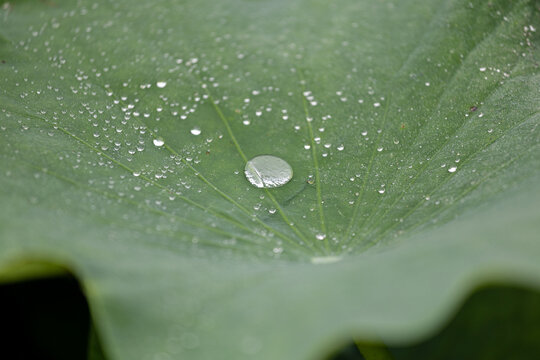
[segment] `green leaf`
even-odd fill
[[[111,359],[245,359],[306,359],[316,357],[352,337],[400,345],[432,332],[470,288],[486,281],[513,282],[536,287],[540,286],[540,219],[539,94],[538,3],[534,1],[254,1],[60,1],[16,1],[3,4],[0,19],[0,267],[5,274],[23,273],[17,267],[23,262],[56,263],[73,271],[83,284],[104,350]],[[262,153],[279,157],[291,164],[294,175],[288,184],[274,189],[255,188],[243,176],[246,161]]]

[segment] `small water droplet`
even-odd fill
[[[453,173],[457,170],[457,167],[453,166],[455,167],[452,167],[448,168],[448,172]]]
[[[385,193],[385,189],[379,189],[378,192],[380,194],[384,194]]]
[[[338,146],[337,149],[339,151],[345,150],[344,149],[344,145],[342,144]]]
[[[316,239],[321,241],[325,239],[326,238],[326,234],[320,233],[318,234],[316,234]]]
[[[198,128],[194,128],[190,130],[191,134],[197,136],[201,134],[201,130]]]
[[[164,140],[160,138],[158,138],[153,140],[153,144],[157,147],[160,147],[164,145]]]
[[[313,185],[315,183],[315,179],[313,175],[309,175],[306,181],[308,184]]]
[[[290,165],[284,160],[278,157],[267,155],[260,155],[248,161],[245,167],[245,176],[251,184],[259,188],[272,188],[282,186],[289,182],[293,175],[293,171]]]
[[[156,85],[158,88],[162,88],[166,87],[167,83],[168,82],[162,81],[158,81],[156,84]]]

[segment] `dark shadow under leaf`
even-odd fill
[[[88,304],[78,282],[74,277],[66,276],[18,282],[0,286],[0,344],[0,358],[5,359],[63,360],[84,359],[100,360],[104,358],[99,341],[93,330]]]
[[[453,319],[437,334],[432,337],[418,343],[407,346],[388,347],[388,351],[394,360],[431,359],[449,360],[486,359],[492,360],[503,359],[531,360],[540,358],[540,293],[521,288],[497,286],[480,288],[470,296],[459,310]],[[350,344],[335,355],[329,358],[333,360],[372,360],[369,356],[363,357],[355,344]],[[358,343],[361,349],[368,344]]]

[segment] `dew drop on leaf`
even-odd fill
[[[198,128],[194,128],[190,130],[191,134],[197,136],[201,134],[201,130]]]
[[[278,157],[267,155],[260,155],[248,161],[245,167],[245,176],[251,184],[259,188],[272,188],[282,186],[289,182],[293,175],[293,171],[290,165],[284,160]]]
[[[316,239],[321,241],[325,239],[326,238],[326,234],[320,233],[318,234],[316,234]]]
[[[283,248],[281,247],[276,247],[273,249],[273,253],[276,254],[281,254],[283,252]]]
[[[453,166],[455,167],[450,167],[448,170],[448,172],[453,173],[457,170],[457,167]]]
[[[153,140],[153,144],[157,147],[160,147],[164,145],[164,143],[163,139],[158,138]]]
[[[158,81],[156,84],[157,87],[159,88],[163,88],[168,84],[164,81]]]

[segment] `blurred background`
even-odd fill
[[[382,346],[363,343],[361,339],[351,340],[322,358],[313,360],[379,360],[446,359],[450,360],[479,359],[514,359],[540,359],[540,293],[521,288],[501,285],[490,285],[478,289],[469,296],[454,316],[433,336],[417,343],[404,346]],[[0,359],[69,360],[79,359],[100,360],[108,359],[93,325],[87,301],[77,280],[70,275],[0,285]]]

